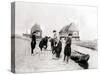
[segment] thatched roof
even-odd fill
[[[42,32],[42,28],[41,30],[40,25],[36,24],[31,28],[31,33],[35,32],[36,31]]]
[[[70,24],[65,26],[58,32],[61,33],[66,33],[75,31],[79,31],[77,27],[74,23],[72,23]]]

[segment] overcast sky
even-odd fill
[[[58,31],[59,33],[59,31],[62,27],[71,23],[71,22],[75,22],[75,24],[79,26],[79,28],[81,40],[92,40],[97,38],[97,8],[95,7],[79,6],[65,5],[49,4],[33,3],[21,2],[17,2],[16,5],[16,12],[15,16],[16,22],[15,21],[16,27],[15,25],[16,29],[16,34],[21,34],[25,32],[26,31],[30,31],[30,28],[36,23],[40,25],[43,31],[43,36],[48,35],[52,35],[52,32],[54,29]]]

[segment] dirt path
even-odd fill
[[[35,55],[33,56],[29,53],[31,53],[30,45],[30,41],[28,41],[20,39],[16,39],[16,72],[18,73],[33,72],[48,71],[58,71],[67,70],[65,71],[70,70],[80,70],[84,68],[81,67],[76,63],[72,60],[69,61],[69,63],[63,62],[63,52],[62,50],[61,57],[60,59],[53,59],[53,57],[51,51],[44,51],[41,53],[38,47],[38,43],[37,42],[37,47],[35,49]],[[90,50],[85,52],[85,50],[89,50],[88,49],[73,45],[73,47],[72,45],[73,49],[81,50],[81,51],[86,53],[86,52],[90,54],[91,55],[91,59],[89,61],[89,66],[92,66],[88,68],[95,68],[95,65],[93,61],[92,63],[93,58],[95,62],[96,58],[95,60],[96,56],[93,56],[97,54],[95,53],[98,53]]]

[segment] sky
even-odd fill
[[[52,36],[52,32],[54,29],[57,30],[58,33],[61,29],[62,28],[67,25],[71,23],[72,22],[73,22],[79,27],[79,31],[80,39],[83,40],[92,40],[97,39],[97,9],[96,7],[84,6],[65,5],[61,4],[52,4],[40,3],[22,2],[18,2],[16,3],[15,12],[15,30],[16,34],[20,34],[21,36],[21,34],[26,32],[27,30],[28,34],[31,28],[35,23],[39,24],[42,30],[43,36],[49,35]]]

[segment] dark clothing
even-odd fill
[[[50,40],[51,44],[52,54],[55,54],[55,49],[54,45],[56,44],[54,39],[53,38]]]
[[[57,45],[57,41],[56,40],[52,38],[50,41],[51,42],[52,54],[55,54],[56,53],[56,49],[59,48],[55,45]]]
[[[45,46],[46,46],[45,50],[47,48],[48,38],[46,37],[44,38],[40,41],[39,46],[42,52],[42,48]]]
[[[60,55],[62,48],[62,44],[60,40],[57,45],[56,47],[55,45],[55,51],[57,59],[58,57],[59,59]]]
[[[70,56],[71,54],[71,47],[67,46],[65,46],[64,53],[65,56]]]
[[[31,52],[33,55],[33,51],[36,45],[36,36],[34,35],[32,35],[31,46]]]
[[[54,39],[52,39],[50,40],[51,44],[51,49],[54,45]]]
[[[32,35],[32,41],[36,42],[36,36],[34,35]]]
[[[52,38],[50,41],[51,42],[52,54],[56,54],[56,57],[59,58],[60,56],[60,55],[62,48],[62,44],[60,40],[59,40],[58,44],[56,40]]]
[[[71,54],[71,38],[68,37],[66,41],[66,44],[64,50],[64,55],[66,56],[70,56]]]

